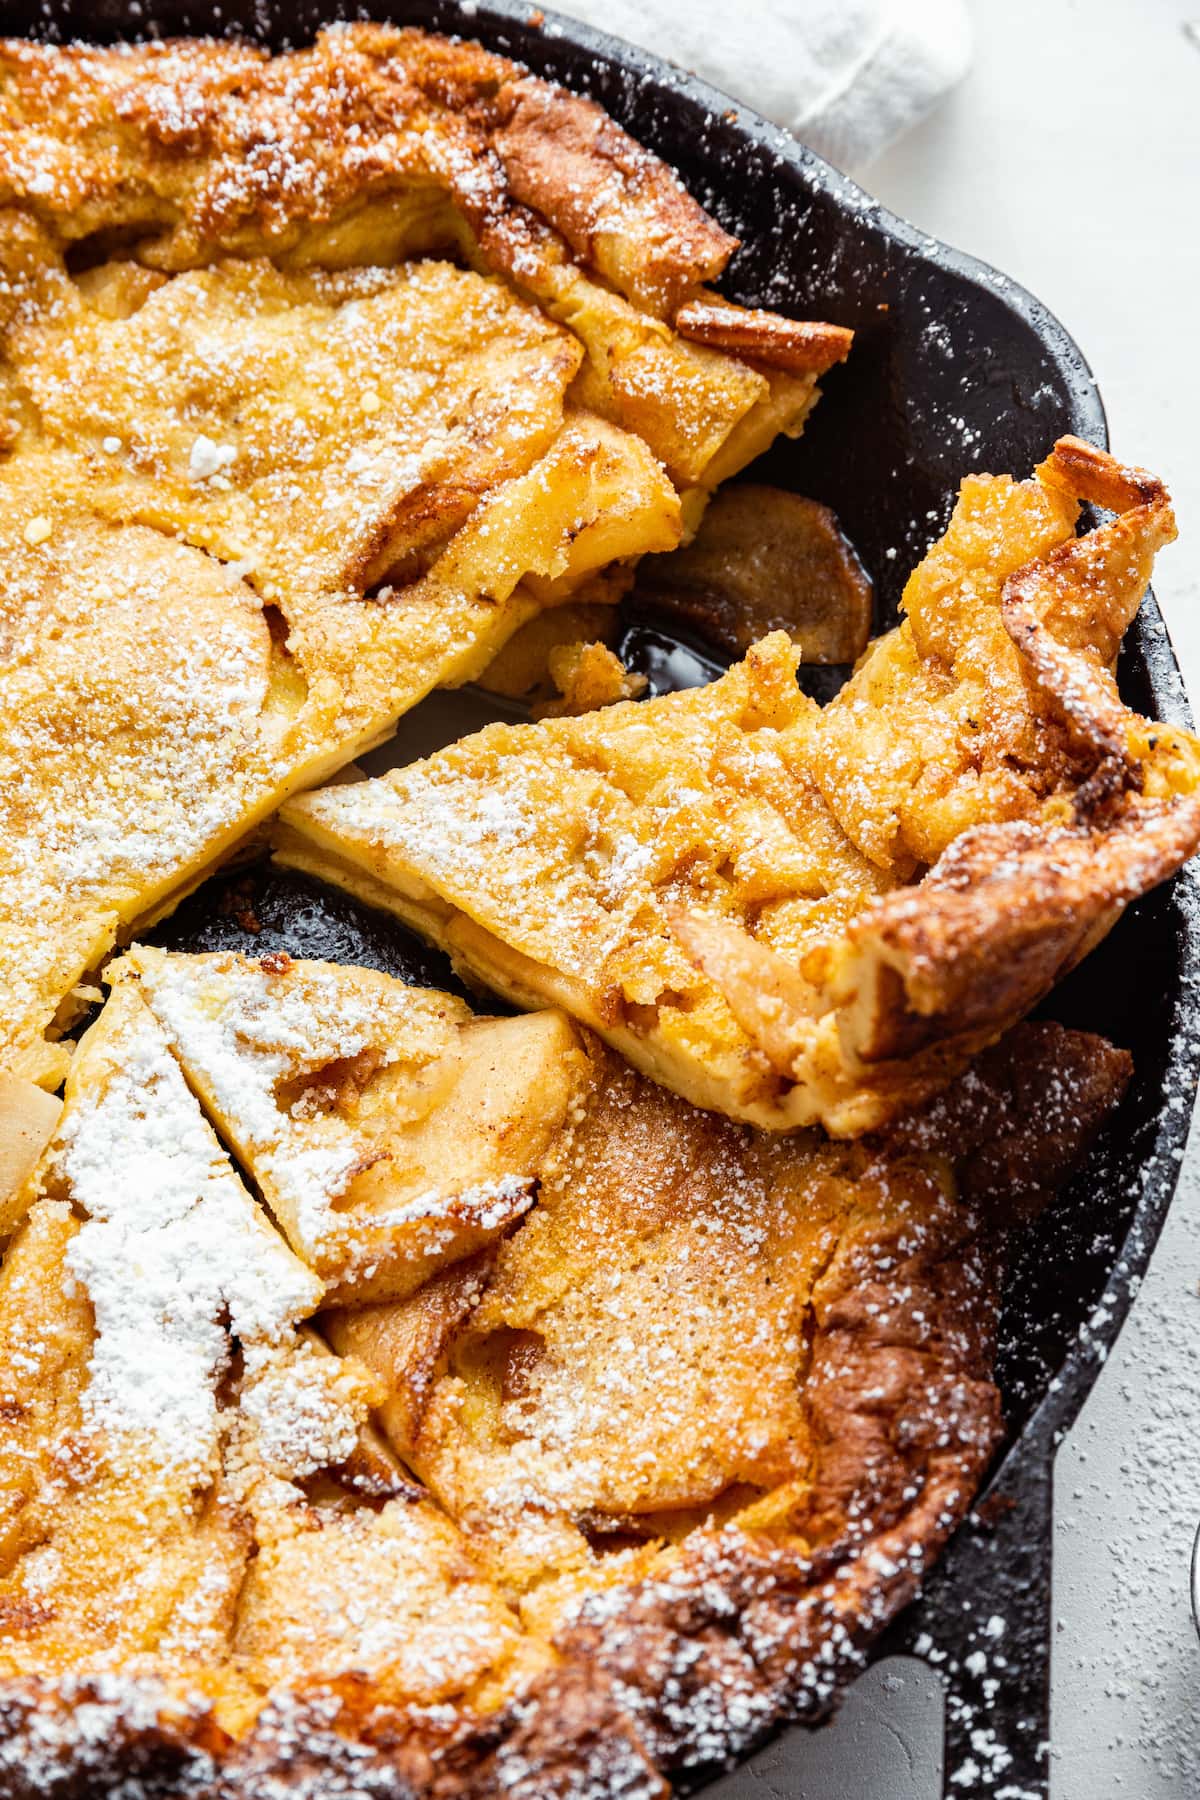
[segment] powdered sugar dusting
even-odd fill
[[[276,1089],[285,1078],[355,1057],[371,1046],[384,1066],[391,1057],[382,1010],[348,989],[335,970],[305,964],[303,987],[278,981],[254,962],[231,957],[212,962],[143,951],[138,954],[145,992],[187,1065],[196,1071],[221,1115],[236,1122],[239,1142],[258,1164],[296,1220],[302,1240],[314,1249],[337,1223],[332,1205],[344,1190],[362,1153],[348,1132],[339,1141],[306,1144],[277,1100]]]
[[[265,1467],[280,1479],[296,1483],[316,1471],[345,1462],[355,1448],[364,1412],[344,1364],[308,1340],[275,1355],[259,1346],[249,1356],[240,1407],[241,1422],[252,1427],[254,1468]]]
[[[120,1055],[95,1093],[87,1091],[65,1113],[56,1162],[73,1200],[89,1215],[69,1249],[68,1267],[87,1290],[95,1311],[96,1336],[83,1403],[88,1421],[106,1435],[138,1434],[152,1439],[165,1462],[186,1464],[198,1482],[210,1476],[217,1443],[216,1384],[227,1362],[230,1330],[248,1345],[278,1342],[320,1301],[320,1285],[269,1226],[225,1160],[150,1015],[141,1007],[127,1012],[112,1046]]]
[[[534,1192],[528,1170],[477,1172],[466,1150],[460,1171],[446,1166],[439,1186],[423,1174],[419,1153],[410,1167],[402,1150],[404,1124],[432,1116],[434,1095],[449,1096],[457,1074],[458,1025],[470,1015],[457,999],[329,965],[291,962],[284,968],[235,956],[175,957],[140,946],[130,955],[144,993],[177,1053],[252,1170],[295,1248],[333,1284],[372,1280],[389,1256],[430,1256],[448,1250],[463,1229],[492,1234],[527,1210]],[[395,1068],[385,1111],[356,1112],[356,1069],[366,1083]],[[388,1183],[384,1197],[360,1213],[346,1198],[352,1181],[370,1169],[379,1169]],[[341,1081],[351,1084],[343,1104]]]

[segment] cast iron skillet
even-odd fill
[[[601,101],[627,128],[678,168],[690,188],[743,243],[723,285],[732,298],[856,327],[851,361],[827,378],[825,397],[799,443],[780,443],[753,473],[832,505],[875,580],[882,626],[892,622],[905,574],[945,523],[959,479],[972,469],[1026,473],[1063,431],[1106,443],[1103,406],[1080,350],[1039,303],[1003,276],[914,231],[789,137],[688,75],[581,25],[500,1],[461,8],[451,0],[367,0],[361,14],[468,34]],[[1133,1052],[1137,1072],[1131,1092],[1082,1175],[1018,1249],[1006,1291],[999,1370],[1010,1434],[974,1514],[881,1649],[929,1656],[947,1680],[946,1794],[1005,1790],[1035,1800],[1048,1792],[1052,1457],[1117,1334],[1175,1188],[1200,1062],[1200,1036],[1187,1033],[1200,966],[1200,937],[1187,876],[1135,905],[1102,948],[1053,997],[1047,1010],[1064,1022],[1101,1031]],[[250,877],[259,932],[244,930],[246,894],[230,897],[230,877],[207,884],[157,933],[160,941],[192,949],[225,945],[370,962],[412,979],[446,983],[448,971],[396,925],[300,880],[263,872]],[[331,0],[0,0],[0,24],[7,33],[98,38],[237,29],[276,45],[303,41],[339,8]],[[1121,691],[1138,710],[1179,721],[1189,718],[1176,664],[1157,606],[1147,597],[1121,660]],[[627,646],[638,656],[654,647],[648,621],[631,619]],[[803,1732],[787,1759],[789,1792],[803,1781]],[[970,1734],[982,1724],[992,1734],[982,1752]]]

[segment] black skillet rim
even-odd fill
[[[1116,1246],[1105,1295],[1045,1393],[1001,1455],[972,1516],[930,1578],[926,1594],[885,1640],[883,1648],[927,1654],[925,1624],[935,1627],[948,1616],[944,1594],[968,1581],[987,1583],[1005,1563],[1001,1589],[1031,1609],[1046,1628],[1047,1658],[1022,1672],[1021,1686],[1027,1717],[1008,1723],[1016,1759],[1003,1779],[1044,1785],[1048,1693],[1037,1703],[1048,1673],[1049,1565],[1053,1455],[1120,1331],[1174,1195],[1191,1118],[1190,1100],[1200,1074],[1200,1035],[1187,1032],[1200,984],[1200,909],[1187,900],[1190,876],[1172,883],[1166,899],[1178,973],[1169,1016],[1169,1047],[1151,1142],[1138,1170],[1136,1196],[1125,1238]],[[471,37],[540,69],[548,67],[556,40],[630,79],[631,90],[670,95],[706,124],[716,120],[850,217],[867,213],[875,230],[915,258],[951,275],[973,290],[989,290],[1038,337],[1067,391],[1069,416],[1058,427],[1107,445],[1105,412],[1091,369],[1065,328],[1036,297],[983,262],[938,242],[873,201],[857,184],[786,133],[700,79],[584,23],[509,0],[461,6],[457,0],[397,0],[387,13],[394,21]],[[1152,594],[1148,594],[1127,640],[1160,716],[1186,724],[1191,716],[1167,630]],[[41,18],[28,34],[43,38],[159,36],[140,0],[99,0],[99,4],[45,0]],[[963,1676],[958,1658],[935,1655],[949,1681],[946,1778],[982,1710],[989,1719],[1005,1709],[979,1701],[977,1684]],[[191,5],[172,7],[172,33],[209,30],[222,23],[219,6]],[[257,0],[255,35],[277,38],[278,13],[269,0]],[[670,160],[670,148],[642,125],[630,128]],[[355,16],[353,8],[313,8],[313,19]],[[588,81],[558,76],[585,92]]]

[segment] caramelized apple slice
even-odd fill
[[[635,597],[643,604],[678,619],[730,654],[741,655],[760,637],[782,627],[801,648],[804,663],[853,664],[866,648],[872,619],[873,586],[832,512],[818,502],[769,486],[751,484],[725,489],[711,501],[694,540],[682,549],[644,559],[639,569]]]
[[[29,1180],[56,1126],[61,1110],[61,1102],[42,1088],[19,1077],[0,1073],[0,1240],[18,1224],[30,1197]]]

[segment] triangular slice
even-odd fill
[[[229,1370],[231,1330],[247,1359],[270,1354],[319,1301],[321,1284],[292,1254],[234,1175],[149,1013],[129,990],[108,1007],[87,1036],[69,1078],[65,1110],[42,1174],[42,1191],[0,1271],[0,1310],[5,1314],[4,1461],[15,1466],[19,1503],[7,1520],[0,1610],[9,1626],[0,1660],[6,1676],[66,1674],[86,1664],[101,1670],[162,1651],[181,1684],[220,1647],[231,1622],[250,1543],[222,1470],[220,1384]]]
[[[325,1311],[304,1327],[321,1285],[278,1236],[223,1155],[145,994],[155,987],[202,1052],[232,1035],[244,1118],[370,1120],[375,1047],[397,1049],[396,1018],[408,1019],[406,1079],[374,1089],[377,1112],[454,1107],[470,1029],[458,1005],[353,968],[134,952],[72,1067],[64,1116],[41,1171],[39,1197],[0,1270],[0,1400],[17,1428],[0,1445],[0,1467],[16,1497],[0,1517],[4,1755],[19,1757],[54,1730],[53,1770],[67,1779],[102,1716],[106,1741],[204,1750],[228,1776],[293,1773],[297,1731],[310,1775],[396,1757],[420,1792],[440,1755],[491,1794],[512,1770],[566,1761],[565,1785],[537,1774],[538,1794],[578,1793],[578,1764],[593,1731],[604,1732],[603,1793],[616,1755],[638,1775],[628,1792],[658,1793],[644,1757],[672,1770],[732,1752],[786,1710],[822,1710],[965,1509],[998,1430],[991,1357],[998,1270],[990,1229],[1041,1203],[1091,1137],[1128,1078],[1128,1059],[1097,1038],[1027,1026],[892,1137],[846,1146],[814,1134],[774,1139],[695,1112],[557,1018],[478,1022],[512,1064],[522,1037],[553,1028],[573,1069],[569,1105],[541,1131],[539,1207],[404,1298]],[[371,1427],[371,1410],[431,1490],[417,1489]],[[298,1147],[326,1168],[342,1136]],[[1047,1092],[1071,1095],[1045,1130]],[[583,1680],[604,1716],[578,1705]],[[136,1716],[118,1704],[135,1681]]]
[[[320,1301],[321,1282],[294,1256],[230,1167],[150,1012],[125,982],[90,1030],[72,1067],[63,1119],[43,1169],[42,1190],[0,1270],[0,1396],[7,1423],[0,1447],[5,1503],[0,1515],[0,1681],[142,1679],[143,1730],[159,1705],[177,1719],[181,1699],[208,1698],[222,1727],[238,1736],[251,1728],[271,1691],[353,1679],[368,1685],[374,1704],[493,1703],[549,1658],[524,1640],[512,1611],[471,1560],[456,1527],[415,1487],[371,1432],[366,1412],[382,1396],[366,1371],[296,1326]]]
[[[596,107],[475,46],[360,24],[280,58],[210,42],[116,51],[1,43],[0,412],[5,559],[16,583],[0,625],[26,674],[0,696],[0,733],[16,746],[0,828],[0,875],[12,912],[0,920],[0,982],[15,1000],[0,1028],[0,1069],[53,1087],[66,1067],[61,1034],[80,1012],[76,987],[129,928],[175,900],[293,785],[312,784],[378,741],[432,688],[477,678],[521,626],[594,579],[600,599],[617,598],[638,556],[673,547],[715,486],[784,432],[798,432],[816,396],[816,375],[848,352],[849,331],[743,312],[706,292],[735,245],[671,174]],[[119,700],[106,691],[113,631],[107,593],[133,583],[148,638],[125,683],[128,715],[145,723],[135,750]],[[212,620],[213,585],[225,584],[276,647],[269,703],[241,622]],[[244,739],[264,708],[306,726],[252,779]],[[66,625],[63,649],[29,643],[29,559]],[[216,732],[188,671],[221,665],[232,731]],[[173,789],[204,765],[206,803],[181,816]],[[52,798],[67,761],[84,795]],[[191,760],[179,718],[181,696],[195,713]],[[189,95],[183,139],[174,109],[173,83]],[[112,768],[97,766],[109,737],[119,740]],[[67,825],[65,860],[47,819]]]
[[[252,261],[166,278],[131,263],[103,263],[75,280],[55,243],[26,219],[0,218],[0,359],[5,367],[0,542],[8,582],[0,613],[0,887],[0,977],[9,1001],[0,1029],[0,1069],[54,1086],[66,1063],[54,1040],[78,1010],[71,991],[129,927],[175,901],[295,786],[320,780],[381,737],[434,686],[476,676],[521,624],[604,565],[674,545],[681,529],[678,495],[644,441],[566,401],[582,353],[572,335],[496,283],[442,263],[304,276]]]
[[[586,1067],[573,1027],[558,1010],[505,1019],[478,1018],[453,995],[409,988],[374,971],[272,956],[255,961],[231,953],[185,957],[137,945],[113,972],[120,986],[135,982],[170,1042],[189,1082],[257,1185],[290,1242],[325,1282],[330,1298],[378,1298],[410,1292],[436,1270],[490,1242],[529,1207],[543,1162],[566,1117]]]
[[[383,778],[300,796],[282,808],[278,857],[394,910],[489,986],[523,1006],[554,1001],[596,1030],[638,1067],[698,1104],[778,1131],[820,1122],[839,1135],[869,1130],[938,1087],[1031,1007],[1109,928],[1128,900],[1168,876],[1200,845],[1200,747],[1188,731],[1140,719],[1119,700],[1111,665],[1158,548],[1175,530],[1161,482],[1067,439],[1029,482],[970,477],[947,533],[908,583],[905,622],[872,645],[839,697],[820,709],[797,689],[795,646],[775,633],[711,687],[525,727],[498,724]],[[1076,492],[1122,512],[1082,540],[1073,538]]]

